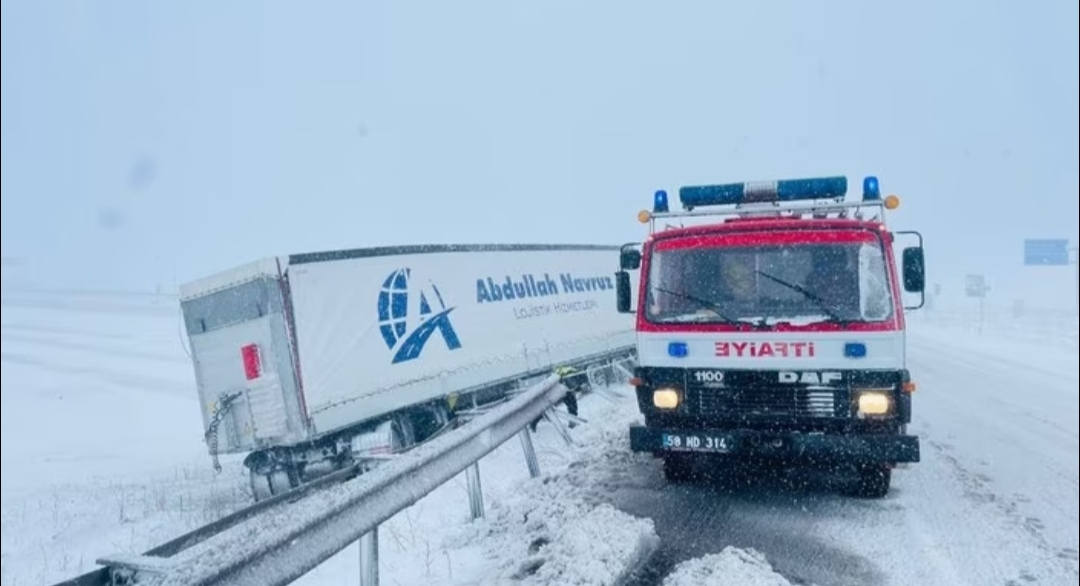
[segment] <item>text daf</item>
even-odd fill
[[[814,385],[827,385],[837,383],[842,380],[842,374],[839,372],[810,372],[779,372],[779,382],[791,384],[798,383]]]

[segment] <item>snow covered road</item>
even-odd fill
[[[794,478],[764,477],[746,485],[723,479],[688,485],[669,486],[662,476],[658,460],[637,460],[633,471],[608,471],[619,478],[607,498],[624,512],[654,519],[662,548],[638,585],[659,584],[675,563],[734,546],[759,550],[789,581],[822,586],[904,586],[926,584],[957,586],[1069,585],[1078,583],[1078,373],[1076,350],[1037,349],[1022,355],[1026,348],[1011,346],[984,348],[957,338],[953,332],[917,327],[909,340],[909,361],[918,386],[914,431],[923,439],[923,461],[896,472],[893,493],[883,501],[854,500],[835,491],[837,476],[804,474]]]

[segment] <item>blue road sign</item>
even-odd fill
[[[1024,264],[1030,266],[1061,266],[1070,264],[1069,243],[1068,239],[1027,239],[1024,243]]]

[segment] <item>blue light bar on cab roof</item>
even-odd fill
[[[657,190],[654,195],[654,202],[653,213],[669,213],[668,195],[666,191],[662,190]]]
[[[873,176],[867,176],[863,182],[863,197],[864,201],[880,200],[881,196],[880,185],[877,177]]]
[[[679,194],[683,207],[688,210],[701,206],[729,205],[753,203],[784,202],[843,198],[847,192],[847,178],[842,176],[820,178],[737,183],[707,186],[693,186],[681,188]]]

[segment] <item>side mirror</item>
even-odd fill
[[[616,273],[617,309],[619,313],[633,313],[631,306],[631,284],[630,275],[627,271],[623,270]]]
[[[636,270],[640,268],[642,256],[640,251],[635,248],[630,247],[634,245],[625,245],[620,253],[620,270],[625,271]]]
[[[912,293],[920,293],[924,292],[925,286],[925,264],[924,253],[922,247],[913,247],[903,250],[902,262],[903,266],[903,283],[905,291]]]

